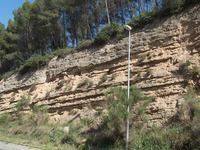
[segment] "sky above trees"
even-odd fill
[[[8,22],[8,20],[13,18],[13,11],[20,7],[25,1],[26,0],[0,0],[0,22],[7,26]],[[31,2],[34,0],[28,0]]]

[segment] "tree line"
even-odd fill
[[[14,18],[8,22],[8,26],[6,27],[0,23],[0,73],[6,72],[18,67],[33,55],[37,54],[44,55],[52,52],[59,48],[76,47],[82,41],[90,39],[92,41],[105,25],[114,22],[118,24],[125,24],[136,16],[139,16],[144,13],[155,12],[162,10],[170,9],[174,7],[176,9],[188,3],[198,2],[198,0],[36,0],[32,3],[27,1],[19,8],[13,12]]]

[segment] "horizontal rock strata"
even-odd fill
[[[88,113],[104,109],[105,98],[105,94],[111,87],[120,85],[125,86],[127,82],[127,58],[128,38],[125,38],[117,43],[112,43],[98,49],[90,49],[79,52],[72,53],[61,59],[55,58],[45,67],[33,73],[30,73],[22,77],[15,74],[5,80],[0,80],[0,112],[13,112],[15,105],[22,95],[30,95],[32,104],[42,105],[46,105],[52,117],[56,119],[63,117],[69,119],[78,112],[87,108]],[[131,83],[142,89],[147,95],[155,97],[155,101],[148,106],[147,113],[149,117],[149,124],[163,125],[172,117],[177,113],[177,103],[182,100],[182,95],[185,91],[185,80],[178,71],[180,64],[189,60],[199,64],[200,38],[200,6],[197,6],[182,13],[163,20],[158,23],[156,21],[151,25],[147,26],[139,32],[132,33],[131,52]]]

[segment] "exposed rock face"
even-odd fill
[[[105,93],[111,86],[122,85],[126,85],[127,81],[127,55],[128,39],[125,38],[117,43],[107,45],[102,48],[95,50],[87,50],[70,54],[63,59],[53,59],[48,66],[31,74],[18,78],[16,74],[7,79],[0,81],[0,112],[12,111],[15,104],[21,95],[30,95],[32,104],[43,105],[47,105],[52,118],[71,119],[78,114],[91,115],[95,115],[98,110],[103,110],[102,105],[105,101],[104,97]],[[131,82],[144,91],[148,95],[153,96],[157,99],[148,107],[147,113],[149,117],[149,125],[155,124],[160,125],[164,124],[169,119],[176,114],[178,107],[182,100],[182,95],[185,91],[184,79],[178,72],[180,64],[189,60],[199,65],[200,39],[200,6],[197,6],[178,15],[163,20],[146,27],[141,31],[132,34],[131,59]]]

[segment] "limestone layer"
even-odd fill
[[[120,85],[125,86],[127,82],[127,58],[128,38],[124,38],[116,43],[110,43],[101,48],[93,49],[89,49],[79,52],[72,53],[61,59],[55,58],[45,67],[33,73],[26,74],[21,78],[17,73],[8,78],[0,81],[0,112],[13,112],[15,105],[22,95],[29,95],[32,104],[42,105],[46,105],[52,118],[57,119],[64,119],[68,120],[78,115],[95,115],[97,111],[104,109],[105,98],[105,94],[110,87]],[[200,39],[200,5],[184,11],[180,14],[158,21],[154,21],[154,23],[137,32],[133,32],[131,36],[131,83],[142,89],[147,95],[155,97],[155,101],[149,105],[146,112],[149,117],[149,124],[154,124],[161,125],[176,114],[178,105],[182,100],[182,96],[185,91],[185,80],[178,71],[180,64],[189,60],[193,63],[199,65]]]

